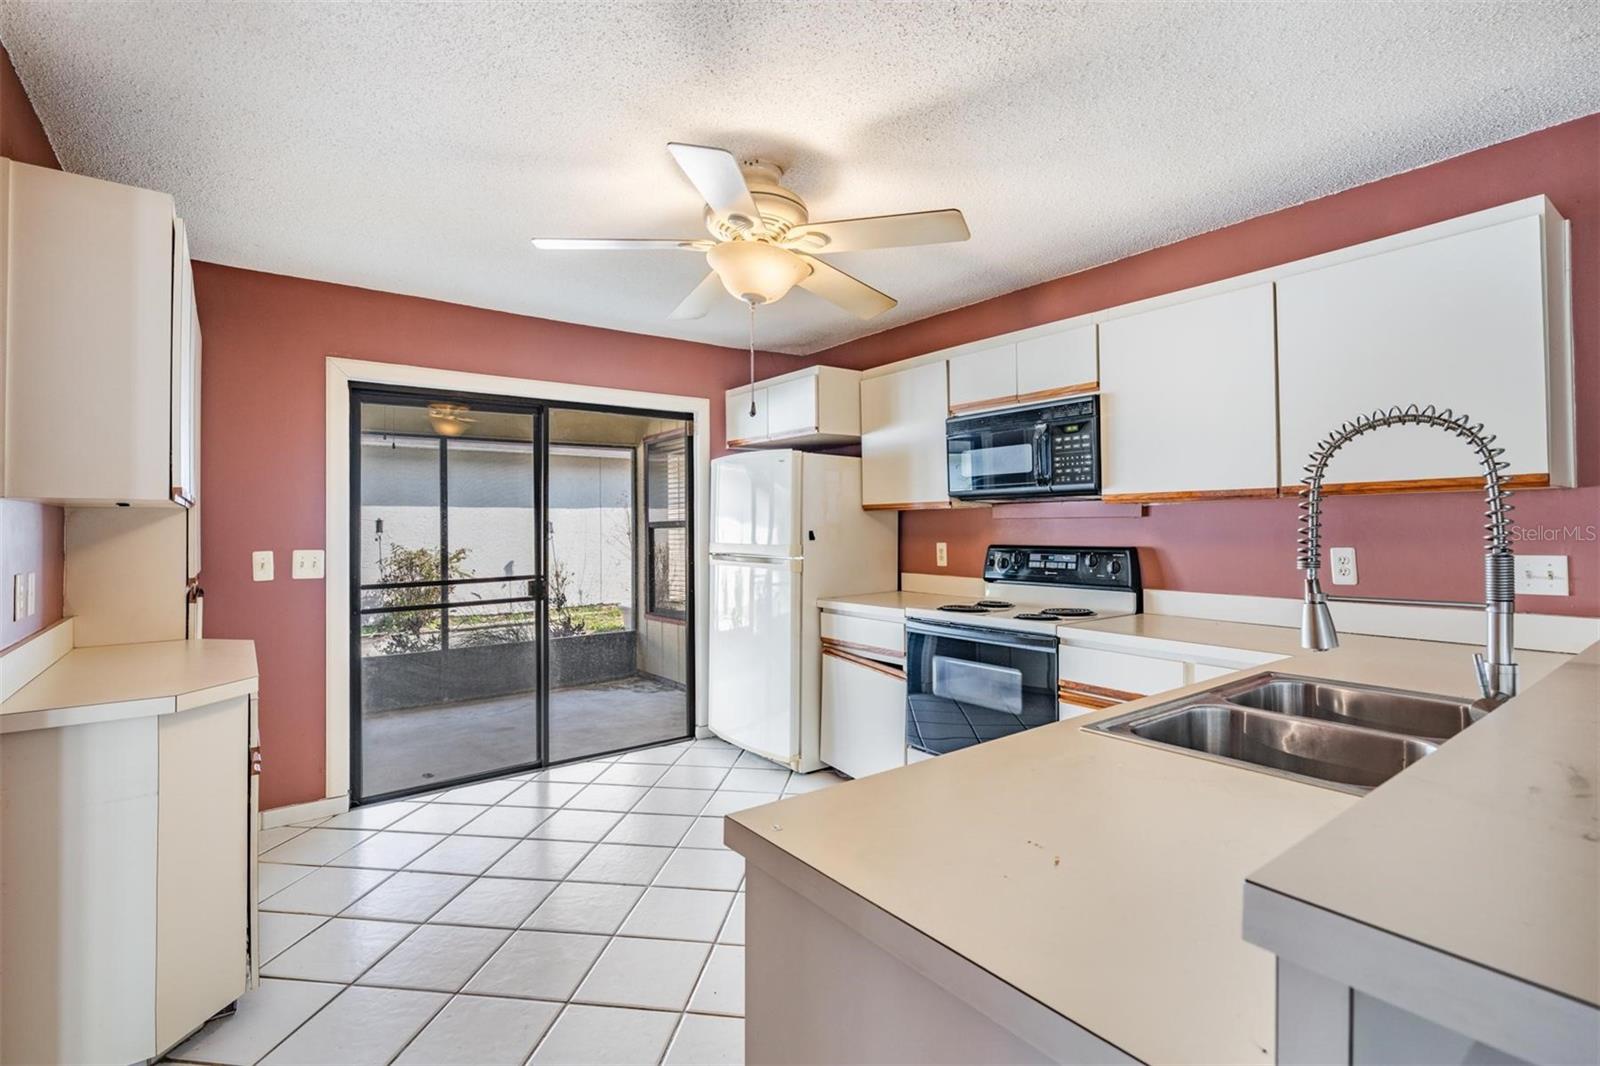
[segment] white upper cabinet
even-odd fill
[[[949,388],[948,404],[949,412],[954,414],[987,407],[1013,404],[1017,401],[1018,383],[1017,344],[1006,343],[953,356],[948,361]]]
[[[726,412],[726,433],[727,443],[729,447],[744,446],[765,440],[768,435],[768,389],[759,385],[753,388],[747,386],[728,391],[725,396]]]
[[[943,360],[915,365],[899,371],[861,379],[860,388],[862,505],[869,508],[901,509],[949,506],[945,433],[945,420],[949,399],[946,364]]]
[[[856,442],[860,436],[859,372],[835,367],[817,366],[755,383],[754,394],[756,413],[750,414],[752,388],[748,385],[732,388],[726,392],[727,444],[731,447],[775,447],[834,446]]]
[[[1532,215],[1290,276],[1277,282],[1283,481],[1296,484],[1313,449],[1342,423],[1378,409],[1415,404],[1469,414],[1496,436],[1511,475],[1530,483],[1572,484],[1566,417],[1564,287],[1555,285],[1557,314],[1549,315],[1546,277],[1563,278],[1564,243],[1549,218]],[[1349,488],[1424,487],[1441,479],[1466,485],[1483,477],[1474,454],[1464,441],[1428,427],[1397,427],[1352,440],[1329,464],[1327,484]]]
[[[1016,401],[1029,404],[1093,391],[1099,387],[1097,337],[1095,324],[1088,323],[1069,329],[1017,341],[1016,347]]]
[[[7,270],[4,276],[4,496],[82,505],[191,503],[197,497],[199,335],[186,242],[169,195],[0,159],[0,191],[6,193],[0,221]]]
[[[1103,484],[1105,498],[1168,499],[1208,496],[1275,494],[1278,483],[1273,294],[1270,282],[1106,321],[1099,326]]]

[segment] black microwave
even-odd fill
[[[956,499],[1039,498],[1100,495],[1101,475],[1098,395],[1082,398],[953,417],[946,424],[949,496]]]

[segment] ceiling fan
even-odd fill
[[[705,221],[712,238],[654,239],[594,239],[534,238],[535,247],[546,250],[632,250],[675,249],[705,253],[711,272],[668,317],[672,319],[695,319],[706,315],[722,289],[752,307],[781,299],[795,284],[862,318],[872,318],[894,307],[898,301],[818,258],[820,254],[963,241],[971,236],[960,210],[949,209],[812,223],[802,197],[781,184],[783,169],[772,163],[756,159],[740,160],[724,149],[670,142],[667,149],[706,203]]]

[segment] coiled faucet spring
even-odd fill
[[[1296,565],[1305,575],[1305,599],[1302,624],[1302,645],[1315,650],[1329,650],[1339,643],[1327,603],[1339,601],[1415,605],[1420,601],[1328,596],[1320,589],[1322,487],[1328,463],[1351,440],[1378,429],[1403,425],[1424,425],[1438,428],[1466,440],[1474,450],[1484,471],[1485,598],[1482,606],[1487,614],[1486,652],[1475,657],[1483,703],[1493,707],[1516,693],[1516,665],[1512,659],[1514,604],[1514,554],[1511,542],[1511,494],[1501,479],[1509,464],[1502,458],[1505,449],[1494,446],[1496,438],[1468,416],[1445,409],[1412,405],[1376,411],[1344,423],[1320,442],[1311,455],[1301,482]],[[1430,606],[1477,606],[1481,605],[1421,601]]]

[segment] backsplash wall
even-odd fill
[[[814,356],[812,361],[861,369],[1262,269],[1538,194],[1547,195],[1571,223],[1579,481],[1582,488],[1520,491],[1514,499],[1519,553],[1568,556],[1571,594],[1567,597],[1521,597],[1520,610],[1554,614],[1600,616],[1600,192],[1600,115],[1594,115],[842,345]],[[1280,500],[1218,500],[1152,505],[1141,518],[1052,518],[1050,505],[905,512],[901,519],[901,571],[977,576],[988,543],[1128,544],[1140,547],[1147,588],[1297,597],[1301,590],[1294,564],[1296,501]],[[1472,600],[1481,596],[1481,495],[1475,492],[1333,497],[1326,508],[1325,544],[1357,547],[1360,582],[1350,593]],[[950,566],[936,567],[936,544],[948,543]],[[1493,427],[1493,411],[1472,413]],[[1426,401],[1427,397],[1396,397],[1395,402]]]

